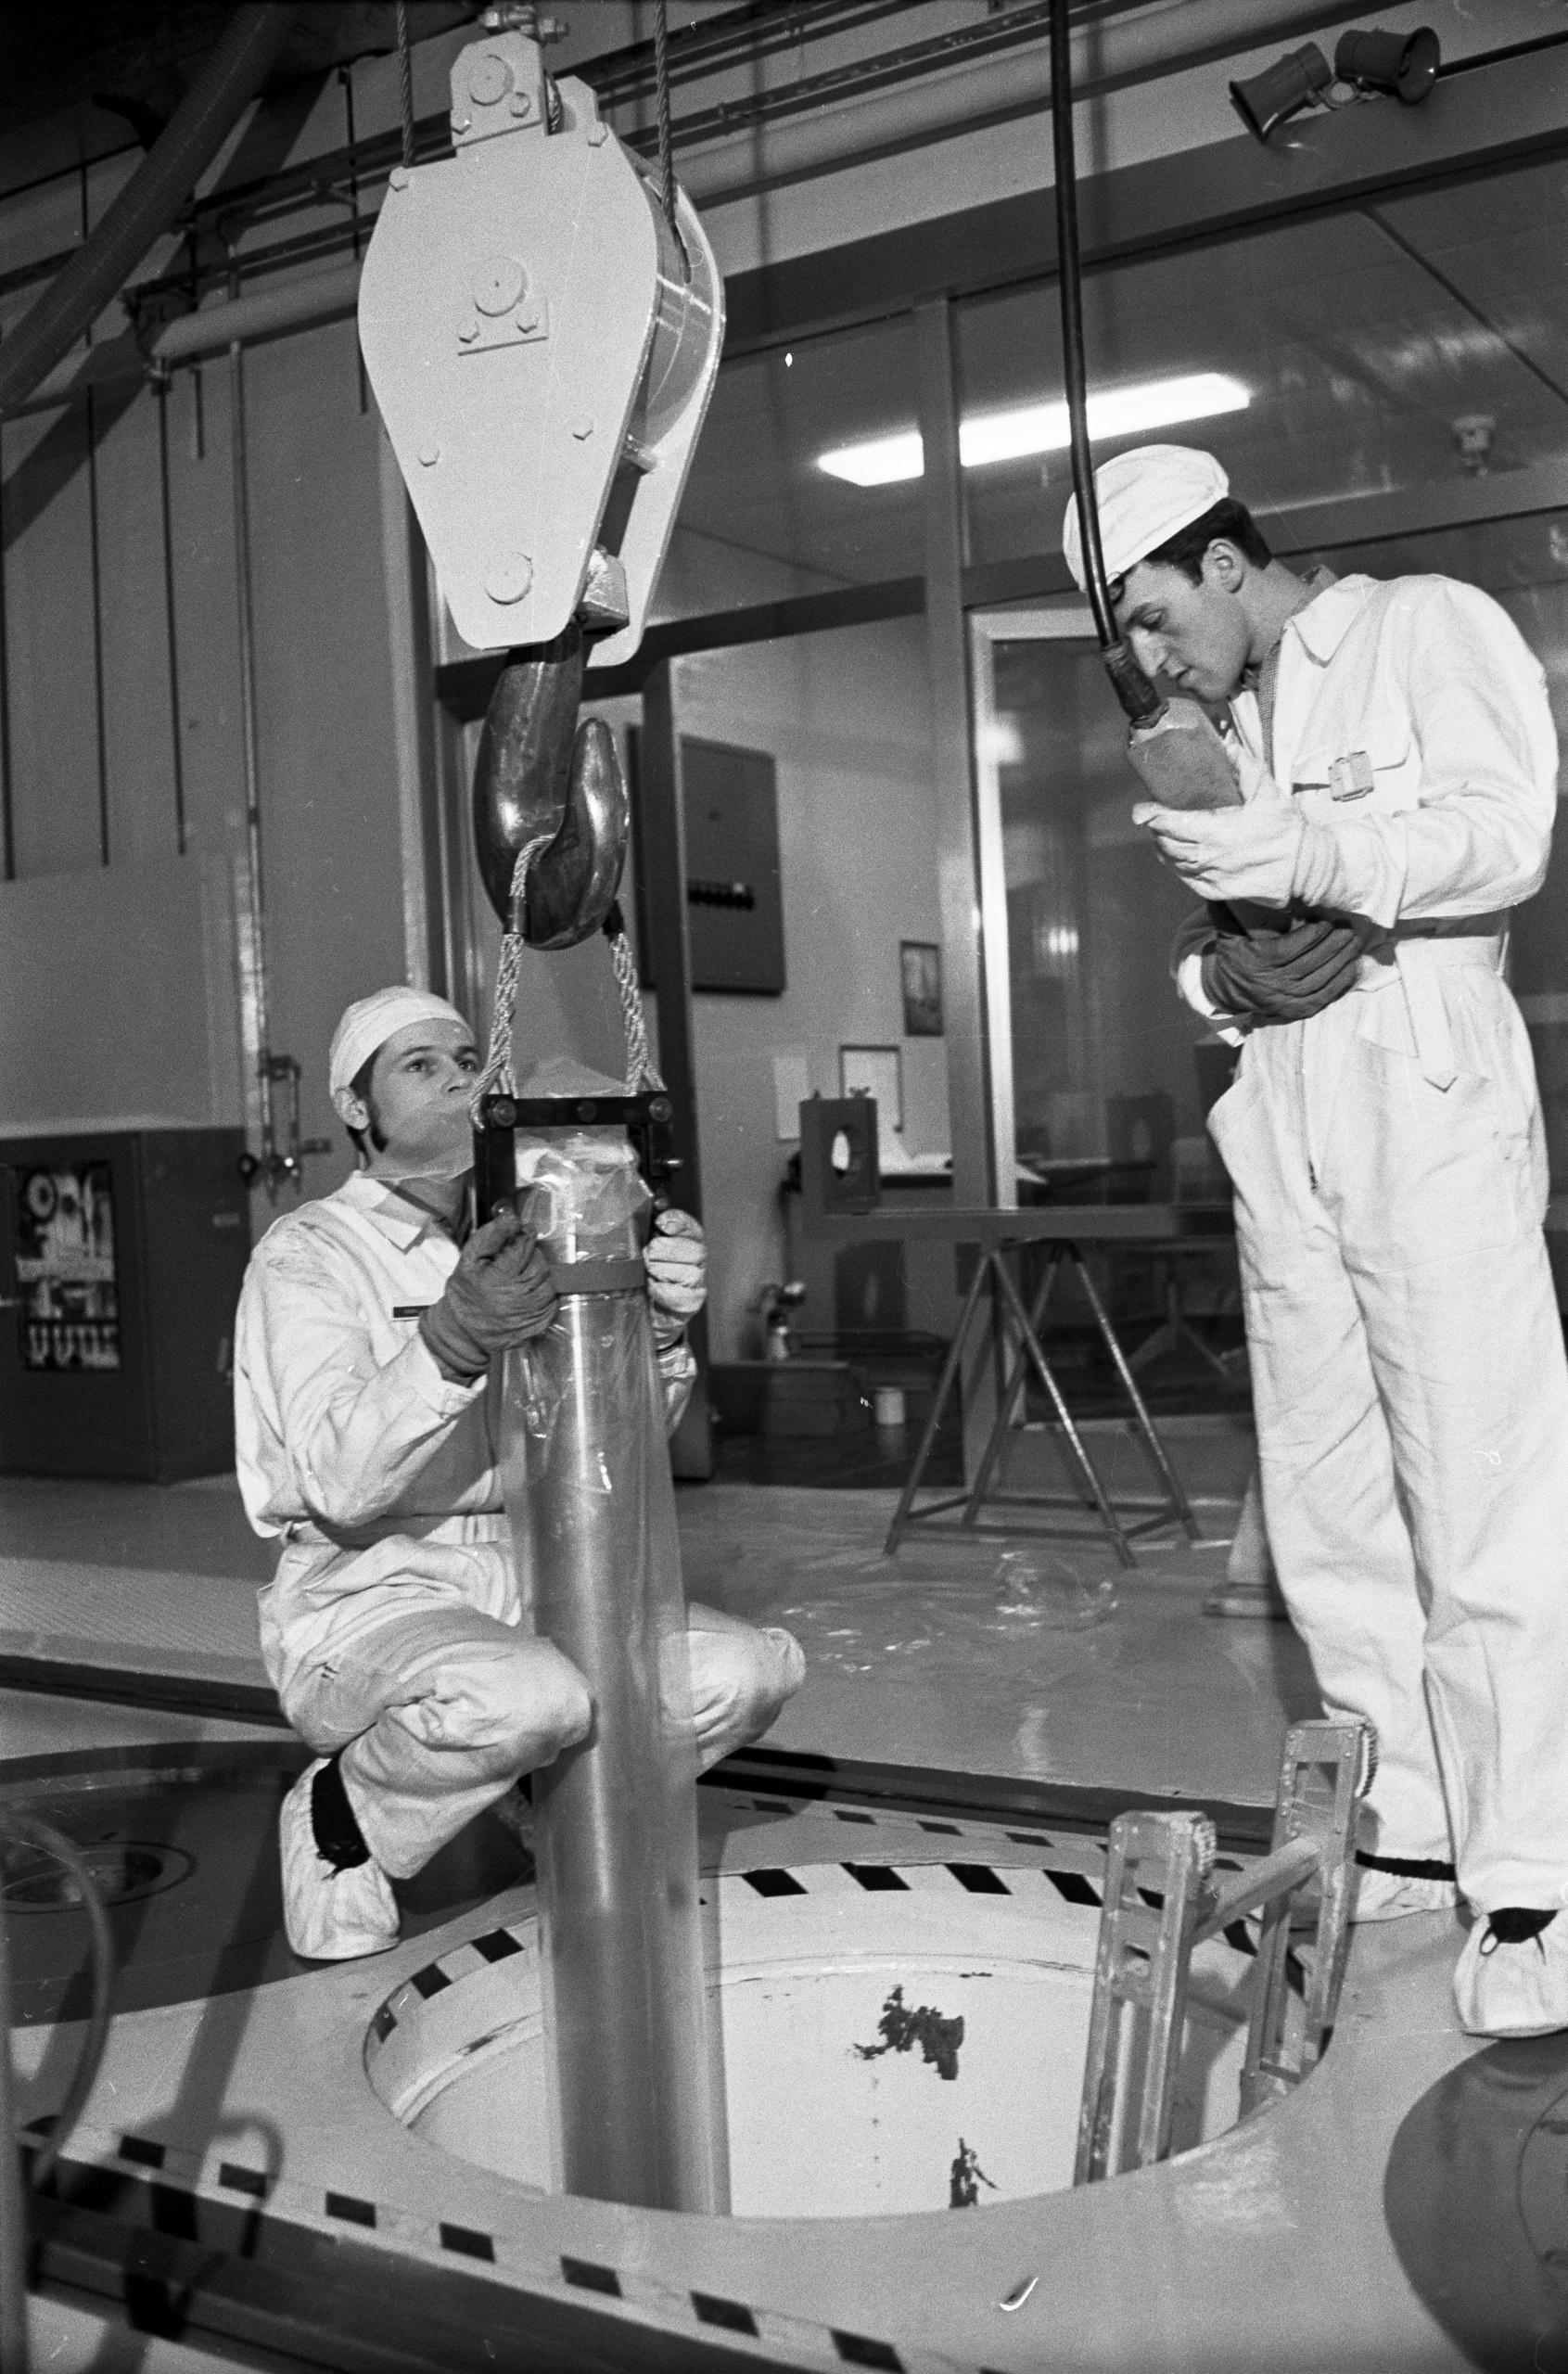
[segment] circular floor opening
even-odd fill
[[[722,2189],[733,2215],[765,2217],[856,2216],[978,2207],[1066,2188],[1072,2181],[1099,1920],[1097,1905],[1065,1898],[1059,1872],[1007,1869],[998,1894],[975,1895],[949,1866],[889,1865],[894,1883],[868,1894],[841,1864],[819,1864],[778,1873],[738,1874],[705,1880],[710,2044]],[[460,1946],[398,1988],[380,2008],[365,2042],[366,2074],[387,2108],[430,2146],[543,2193],[551,2189],[537,1923],[524,1920]],[[1217,1939],[1196,1957],[1181,2058],[1173,2149],[1185,2150],[1235,2124],[1252,1958]]]
[[[189,1854],[148,1841],[119,1840],[81,1846],[79,1859],[105,1906],[138,1901],[175,1886],[194,1869]],[[57,1913],[78,1908],[84,1900],[77,1874],[59,1856],[43,1844],[12,1844],[0,1850],[0,1900],[7,1913]]]

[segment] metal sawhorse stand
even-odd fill
[[[1096,1513],[1124,1566],[1135,1564],[1131,1543],[1136,1536],[1178,1523],[1195,1539],[1198,1526],[1080,1251],[1083,1244],[1140,1243],[1154,1245],[1229,1238],[1233,1225],[1230,1205],[1050,1205],[1025,1209],[949,1206],[929,1212],[882,1206],[875,1101],[858,1097],[806,1100],[800,1106],[802,1223],[808,1236],[840,1246],[878,1239],[974,1246],[975,1267],[919,1448],[884,1546],[889,1555],[910,1529],[962,1510],[950,1531],[1018,1530],[980,1525],[982,1507],[1088,1509]],[[1055,1279],[1066,1263],[1075,1268],[1128,1399],[1135,1431],[1161,1486],[1158,1498],[1112,1503],[1040,1343],[1039,1332]],[[957,1388],[965,1347],[988,1278],[994,1279],[1001,1306],[1012,1317],[1020,1339],[975,1479],[968,1489],[918,1510],[914,1506],[946,1408]],[[1009,1428],[1031,1369],[1048,1394],[1080,1486],[1077,1496],[1011,1494],[990,1489]],[[1044,1278],[1029,1311],[1008,1268],[1008,1258],[1030,1243],[1049,1247]]]
[[[980,1519],[983,1507],[1019,1509],[1093,1509],[1125,1567],[1135,1564],[1131,1544],[1135,1537],[1179,1523],[1193,1539],[1199,1528],[1076,1240],[1052,1236],[1044,1276],[1031,1308],[1026,1309],[1007,1261],[1035,1232],[1026,1238],[1002,1238],[982,1246],[921,1442],[886,1540],[885,1554],[892,1554],[906,1532],[960,1509],[958,1523],[943,1530],[977,1532],[1018,1529],[986,1526]],[[1159,1497],[1112,1503],[1040,1343],[1039,1330],[1056,1277],[1068,1263],[1077,1273],[1130,1406],[1132,1425],[1161,1486]],[[917,1510],[914,1506],[946,1408],[957,1386],[966,1345],[987,1278],[994,1280],[1001,1304],[1012,1315],[1020,1339],[973,1483],[968,1488]],[[1077,1495],[1011,1493],[990,1488],[1019,1400],[1032,1369],[1048,1394],[1081,1489]]]

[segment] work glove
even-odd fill
[[[1211,810],[1177,810],[1142,801],[1133,810],[1133,823],[1148,829],[1165,861],[1201,896],[1215,900],[1244,900],[1284,908],[1297,890],[1296,874],[1307,823],[1297,805],[1258,761],[1243,749],[1236,755],[1243,805]]]
[[[469,1236],[440,1300],[421,1314],[418,1330],[443,1373],[452,1382],[470,1383],[486,1372],[492,1355],[542,1334],[554,1316],[557,1299],[552,1273],[534,1232],[525,1227],[510,1205],[504,1205]]]
[[[648,1276],[651,1314],[656,1346],[662,1352],[676,1342],[692,1318],[700,1310],[706,1298],[707,1244],[702,1225],[686,1212],[672,1208],[659,1214],[644,1257]]]
[[[722,1613],[693,1604],[685,1637],[669,1639],[661,1652],[663,1700],[669,1736],[695,1749],[698,1771],[708,1771],[723,1757],[764,1734],[802,1683],[806,1671],[803,1653],[795,1638],[780,1626],[758,1628]]]
[[[1218,927],[1213,943],[1203,955],[1201,972],[1205,997],[1221,1013],[1258,1024],[1276,1024],[1304,1019],[1323,1010],[1354,987],[1366,937],[1357,926],[1309,914],[1282,930],[1242,931],[1224,907],[1213,911]]]

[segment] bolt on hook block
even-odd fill
[[[1332,2032],[1345,1959],[1356,1810],[1376,1767],[1372,1728],[1359,1717],[1299,1724],[1288,1733],[1281,1767],[1271,1851],[1222,1889],[1213,1880],[1214,1832],[1206,1818],[1192,1812],[1120,1815],[1111,1829],[1074,2183],[1099,2181],[1126,2163],[1128,2141],[1134,2143],[1133,2164],[1144,2167],[1168,2155],[1192,1948],[1250,1913],[1262,1912],[1240,2104],[1243,2118],[1290,2090],[1318,2065]],[[1316,1933],[1300,2010],[1293,2014],[1289,1968],[1293,1914],[1309,1909],[1316,1893]]]

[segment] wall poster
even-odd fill
[[[16,1272],[20,1299],[20,1347],[23,1368],[30,1371],[118,1370],[121,1366],[110,1168],[106,1161],[17,1170],[17,1203]]]

